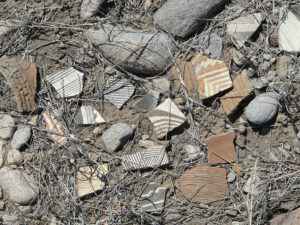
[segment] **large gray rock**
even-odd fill
[[[9,115],[0,115],[0,138],[5,139],[10,139],[12,137],[15,130],[16,129],[15,124],[15,120]]]
[[[114,63],[131,72],[143,75],[156,75],[166,70],[172,61],[174,50],[175,52],[175,46],[171,38],[164,34],[151,32],[145,32],[125,27],[109,25],[104,25],[97,29],[90,29],[85,32],[85,34],[89,41],[100,48],[104,56],[106,57]]]
[[[154,15],[154,21],[158,24],[163,28],[176,35],[184,38],[198,31],[201,25],[202,25],[219,10],[222,8],[227,0],[169,0],[159,9],[158,9]]]
[[[103,133],[102,137],[101,137],[108,151],[113,152],[117,150],[123,145],[127,142],[127,140],[131,137],[133,133],[133,129],[128,125],[124,123],[119,123],[113,125]]]
[[[8,167],[4,167],[0,169],[0,185],[4,192],[8,197],[8,199],[16,203],[23,205],[27,205],[32,204],[37,200],[38,194],[38,187],[35,182],[33,178],[28,175],[24,172],[19,170],[15,170]]]
[[[25,145],[29,140],[31,136],[31,128],[28,126],[22,126],[24,127],[19,127],[15,133],[14,132],[13,138],[11,142],[11,147],[14,149],[19,149]]]
[[[247,107],[245,111],[245,114],[250,123],[254,125],[263,125],[267,124],[272,121],[272,120],[277,113],[279,105],[279,100],[280,100],[279,96],[275,93],[271,92],[267,93],[265,93],[260,95],[253,99]]]

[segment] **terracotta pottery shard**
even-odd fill
[[[221,98],[221,102],[223,106],[225,112],[229,117],[235,111],[241,102],[245,99],[251,94],[253,90],[251,85],[246,75],[239,75],[234,79],[233,84],[234,88],[227,93]]]
[[[233,131],[229,131],[231,132],[221,134],[216,136],[213,136],[207,139],[206,140],[207,147],[209,151],[208,154],[208,162],[212,164],[225,163],[233,162],[237,160],[234,143],[233,143],[235,136],[235,132]]]
[[[187,198],[192,202],[207,204],[211,202],[223,200],[229,196],[229,191],[226,179],[226,169],[222,168],[210,167],[206,165],[200,165],[196,167],[188,170],[184,172],[178,183],[178,188],[182,191],[186,198]]]
[[[168,164],[169,162],[168,157],[166,153],[165,148],[164,146],[156,145],[144,151],[140,152],[130,155],[126,155],[122,157],[122,164],[126,171],[127,170],[133,170],[145,168],[152,168],[157,167]]]
[[[4,75],[14,93],[17,103],[17,110],[20,112],[26,112],[35,110],[37,106],[35,100],[36,87],[37,71],[35,64],[25,60],[23,60],[19,57],[13,58],[9,58],[5,56],[0,59],[0,73]]]
[[[83,167],[80,168],[76,175],[76,181],[75,188],[76,196],[79,198],[95,192],[101,190],[105,185],[105,183],[101,180],[101,176],[102,177],[108,173],[108,167],[107,163],[102,165],[95,168],[89,166]]]
[[[184,115],[173,101],[169,98],[162,103],[157,107],[148,113],[147,115],[151,122],[152,122],[153,126],[158,138],[162,138],[170,131],[171,131],[177,127],[178,127],[184,123],[186,119]]]
[[[221,92],[229,89],[232,87],[232,83],[228,68],[227,68],[225,63],[223,61],[211,59],[205,56],[199,54],[192,59],[192,63],[195,68],[196,79],[198,80],[200,98],[205,99],[213,96]]]

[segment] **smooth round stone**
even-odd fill
[[[17,150],[10,150],[7,154],[7,164],[10,165],[16,165],[18,166],[22,164],[23,158],[22,154]]]
[[[243,125],[239,125],[238,130],[240,134],[246,134],[247,130],[245,126]]]
[[[247,107],[245,111],[245,115],[250,123],[254,125],[264,125],[270,123],[277,113],[279,105],[279,96],[275,93],[272,92],[268,93],[262,94],[253,99]]]
[[[7,115],[0,115],[0,138],[5,139],[5,140],[10,139],[13,135],[14,132],[16,128],[15,127],[15,121],[11,116]]]
[[[11,143],[11,147],[14,149],[19,149],[25,145],[29,140],[31,136],[31,128],[28,126],[24,126],[26,127],[22,127],[18,128],[14,135],[12,140]]]
[[[227,181],[228,183],[232,183],[236,178],[235,174],[231,172],[227,175]]]

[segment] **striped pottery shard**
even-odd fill
[[[96,14],[101,5],[103,4],[105,0],[83,0],[81,4],[81,6],[80,15],[82,19],[87,19],[91,17]]]
[[[43,117],[45,121],[47,130],[50,131],[50,135],[51,137],[58,146],[60,146],[66,142],[67,140],[66,136],[67,132],[67,130],[63,124],[57,119],[60,115],[61,114],[59,109],[55,108],[57,109],[49,110],[47,110],[43,112]]]
[[[229,132],[225,133],[207,138],[206,141],[207,147],[209,151],[208,152],[208,163],[213,164],[224,163],[228,163],[233,162],[237,160],[234,143],[235,134],[234,130]]]
[[[184,196],[192,202],[206,204],[217,201],[223,200],[229,197],[229,192],[228,185],[226,179],[226,169],[222,168],[212,167],[205,165],[200,165],[196,167],[185,171],[179,180],[178,184],[178,188],[183,192]]]
[[[147,186],[143,191],[141,195],[141,197],[139,201],[140,205],[142,211],[156,213],[161,213],[163,209],[165,201],[166,191],[167,190],[166,188],[152,182],[147,185]]]
[[[234,79],[233,84],[234,88],[227,93],[221,98],[221,102],[223,106],[225,113],[229,116],[231,116],[236,110],[241,102],[247,98],[252,92],[253,90],[251,85],[246,75],[239,75]]]
[[[178,127],[183,124],[186,120],[185,116],[184,115],[173,101],[169,98],[162,103],[157,107],[148,113],[147,115],[150,121],[152,122],[153,126],[158,138],[162,138],[167,135],[167,133]]]
[[[143,151],[130,155],[126,155],[122,157],[122,164],[126,171],[127,170],[133,170],[149,168],[153,168],[165,165],[169,163],[169,160],[164,146],[158,145],[157,145]]]
[[[21,57],[9,58],[5,56],[0,59],[0,72],[6,79],[15,96],[17,104],[17,110],[20,112],[25,112],[34,111],[37,107],[35,100],[35,96],[37,83],[36,78],[37,80],[37,69],[34,63],[21,59]]]
[[[192,63],[195,68],[196,79],[198,80],[200,98],[203,99],[209,98],[223,91],[230,89],[232,86],[232,81],[228,69],[223,61],[211,59],[198,53],[192,60]]]
[[[79,95],[82,91],[83,87],[83,73],[82,73],[72,67],[68,69],[46,77],[45,80],[49,82],[52,85],[62,98],[66,98],[75,96]]]
[[[105,121],[101,116],[99,112],[91,106],[81,106],[80,110],[79,111],[76,115],[74,119],[75,123],[85,125],[97,124],[104,123]]]
[[[77,198],[80,198],[87,195],[103,189],[105,185],[104,181],[101,180],[103,176],[107,174],[108,172],[108,164],[103,164],[95,168],[90,166],[82,167],[77,171],[76,176],[75,191]]]
[[[140,109],[148,111],[154,109],[157,105],[160,93],[159,91],[150,90],[148,94],[144,96],[141,100],[136,103],[136,107]]]
[[[243,46],[247,40],[248,41],[251,36],[253,35],[260,25],[263,19],[262,15],[260,13],[257,13],[253,14],[248,14],[250,15],[240,17],[228,23],[227,28],[227,33],[234,38],[234,44],[239,48],[243,47]]]
[[[106,82],[104,92],[103,90],[104,97],[108,100],[119,109],[130,99],[133,94],[135,90],[134,86],[127,80],[122,78],[118,76],[110,76]]]

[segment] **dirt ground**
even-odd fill
[[[101,220],[113,205],[119,205],[120,211],[110,218],[109,224],[231,224],[235,221],[245,224],[266,224],[275,215],[292,210],[300,206],[300,176],[299,171],[300,155],[293,151],[292,140],[296,138],[300,128],[299,117],[300,83],[289,81],[278,83],[290,101],[282,102],[276,121],[271,125],[260,127],[253,127],[247,121],[241,108],[233,121],[228,119],[218,98],[213,102],[202,102],[197,97],[180,107],[188,119],[188,123],[168,136],[165,140],[158,140],[145,113],[135,107],[135,102],[152,89],[151,82],[155,77],[142,77],[119,71],[118,73],[127,78],[136,88],[134,96],[119,110],[101,96],[101,81],[109,76],[104,70],[112,64],[100,54],[97,48],[92,46],[83,34],[85,30],[98,24],[113,23],[121,23],[136,29],[162,31],[153,24],[152,15],[166,0],[154,0],[150,8],[145,10],[143,0],[130,0],[126,1],[108,0],[101,8],[98,14],[87,21],[80,20],[80,1],[56,0],[34,1],[0,0],[0,20],[15,20],[18,28],[0,37],[0,55],[30,57],[38,68],[37,111],[27,114],[17,113],[15,99],[4,77],[0,73],[0,104],[3,112],[11,115],[21,124],[27,124],[34,115],[40,115],[50,101],[62,110],[62,120],[66,126],[69,134],[76,138],[69,138],[68,143],[60,148],[56,146],[45,129],[45,123],[41,115],[33,131],[33,136],[27,147],[23,149],[22,154],[33,157],[25,160],[21,168],[36,178],[39,183],[40,191],[38,202],[31,206],[20,206],[5,199],[5,207],[0,215],[9,214],[18,216],[18,221],[14,224],[52,224],[56,220],[57,224],[104,224]],[[206,26],[202,34],[216,33],[223,37],[224,45],[221,59],[226,63],[233,79],[245,69],[254,68],[256,78],[267,74],[260,67],[264,54],[269,54],[277,60],[283,53],[277,48],[266,47],[266,38],[278,28],[278,14],[274,13],[283,5],[296,3],[298,1],[260,0],[232,0],[221,13],[214,17]],[[192,162],[184,160],[187,156],[183,149],[178,149],[170,137],[177,135],[180,142],[198,145],[208,137],[231,130],[236,130],[236,149],[238,157],[237,163],[243,168],[244,175],[236,178],[235,182],[229,183],[230,197],[219,204],[204,205],[190,202],[175,185],[185,170],[207,162],[207,150],[203,148],[203,156]],[[125,122],[135,127],[134,137],[117,153],[108,153],[99,137],[92,133],[96,126],[78,126],[72,120],[82,104],[92,105],[99,111],[106,121],[101,127],[102,132],[117,122]],[[256,35],[252,36],[252,42],[243,53],[246,63],[241,67],[236,66],[229,56],[229,50],[235,47],[226,33],[226,23],[240,15],[254,12],[261,12],[265,19]],[[154,169],[126,172],[122,167],[120,157],[140,150],[138,141],[145,134],[150,135],[150,140],[167,145],[167,150],[170,161],[170,165]],[[109,163],[109,172],[105,179],[105,188],[96,194],[77,200],[74,190],[75,174],[79,167],[96,163]],[[65,100],[60,98],[43,78],[71,66],[85,74],[83,93],[78,97]],[[161,215],[146,213],[139,210],[137,199],[143,189],[151,181],[168,188],[164,210]],[[186,39],[173,38],[178,47],[175,58],[191,59],[202,47],[200,33],[190,38]],[[257,186],[260,194],[252,196],[243,192],[242,188],[252,173],[257,173],[261,180]],[[171,81],[171,91],[161,95],[160,102],[169,97],[187,97],[175,91],[169,72],[162,75]],[[170,214],[180,214],[181,218],[174,222],[166,222],[166,217]],[[299,54],[288,54],[294,59],[295,67],[299,68]],[[237,132],[241,124],[247,128],[247,135],[241,135]],[[233,170],[230,164],[220,164],[229,172]],[[268,70],[277,70],[275,61]],[[255,90],[256,95],[266,92],[266,88],[259,91]],[[254,56],[257,63],[250,60]]]

